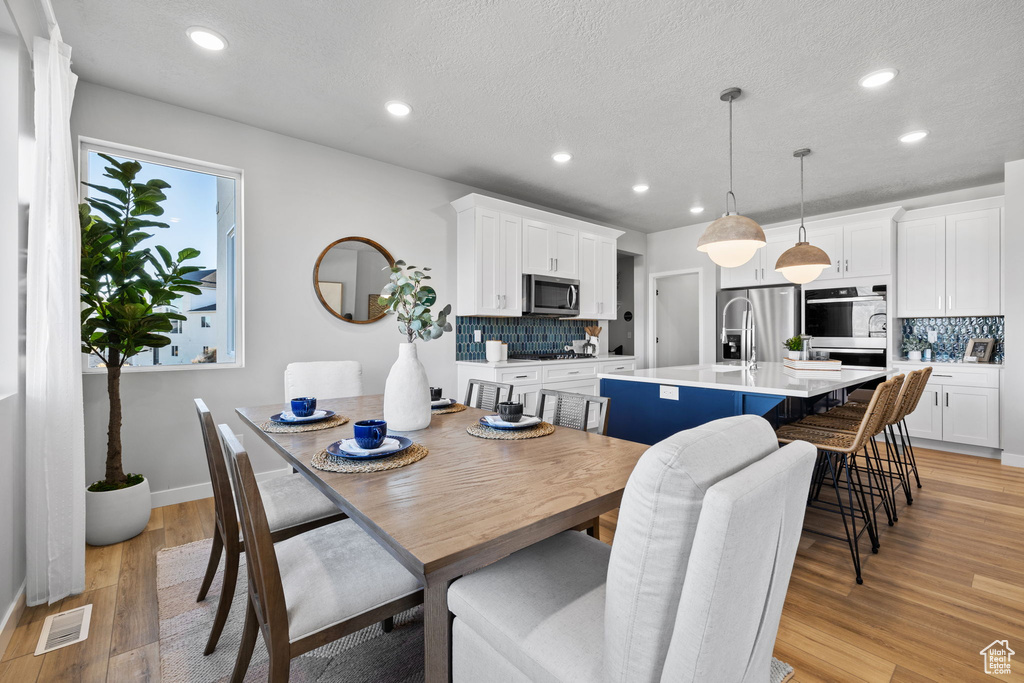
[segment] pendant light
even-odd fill
[[[831,266],[831,259],[825,251],[812,245],[807,241],[804,223],[804,180],[803,159],[812,152],[809,148],[795,150],[792,156],[800,158],[801,216],[797,243],[781,255],[776,263],[775,270],[783,274],[786,279],[796,284],[806,284],[816,279],[824,269]]]
[[[764,232],[760,225],[749,218],[738,214],[736,208],[736,200],[733,189],[732,101],[740,96],[742,89],[734,87],[721,92],[720,99],[729,103],[729,190],[726,194],[726,213],[708,225],[705,231],[698,241],[697,250],[708,254],[712,261],[722,267],[738,267],[748,262],[760,247],[766,244]],[[729,212],[729,200],[732,196],[733,210]]]

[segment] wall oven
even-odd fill
[[[579,316],[579,280],[537,275],[523,275],[523,315],[566,317]]]
[[[887,358],[887,285],[877,285],[870,287],[846,287],[805,291],[804,322],[805,334],[813,336],[813,348],[828,351],[831,357],[851,366],[885,367]]]

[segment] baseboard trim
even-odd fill
[[[1010,453],[1003,451],[1001,458],[1002,465],[1024,468],[1024,455]]]
[[[151,492],[151,509],[205,498],[213,497],[212,483],[204,483]],[[292,470],[287,467],[257,474],[257,480],[261,481],[289,474]]]
[[[928,439],[916,437],[912,437],[912,443],[915,448],[919,447],[934,450],[986,458],[993,459],[1000,459],[1002,452],[1000,449],[996,448]]]
[[[6,649],[11,641],[15,631],[25,610],[26,604],[26,583],[23,581],[14,601],[8,608],[2,622],[0,622],[0,659],[2,659],[6,653]]]

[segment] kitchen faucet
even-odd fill
[[[754,319],[754,311],[752,301],[746,297],[741,296],[729,300],[722,309],[722,315],[723,325],[721,333],[721,342],[725,344],[728,340],[727,332],[750,332],[750,356],[746,363],[747,370],[757,370],[756,353],[756,333]],[[726,325],[727,316],[726,315],[729,308],[733,303],[740,300],[745,301],[747,306],[744,311],[742,327],[738,328],[727,328]],[[741,344],[741,361],[742,359],[742,342]]]

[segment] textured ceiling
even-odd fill
[[[814,151],[806,160],[808,215],[1001,181],[1005,161],[1024,157],[1024,6],[1020,0],[506,0],[368,0],[283,2],[268,0],[168,0],[53,0],[65,39],[73,48],[75,71],[86,80],[286,134],[580,215],[648,232],[709,219],[722,211],[727,181],[727,107],[717,96],[727,86],[745,89],[735,106],[736,190],[740,211],[764,223],[797,216],[799,167],[791,151],[806,146]],[[209,26],[225,35],[230,47],[220,54],[202,51],[184,33],[191,25]],[[894,82],[870,92],[857,85],[860,76],[884,66],[901,70]],[[391,98],[409,102],[415,110],[406,120],[393,119],[382,107]],[[922,127],[932,135],[916,146],[897,143],[898,135]],[[575,156],[567,166],[552,163],[550,153],[564,148]],[[647,195],[635,195],[630,187],[639,180],[651,184]],[[695,202],[708,208],[699,218],[687,211]]]

